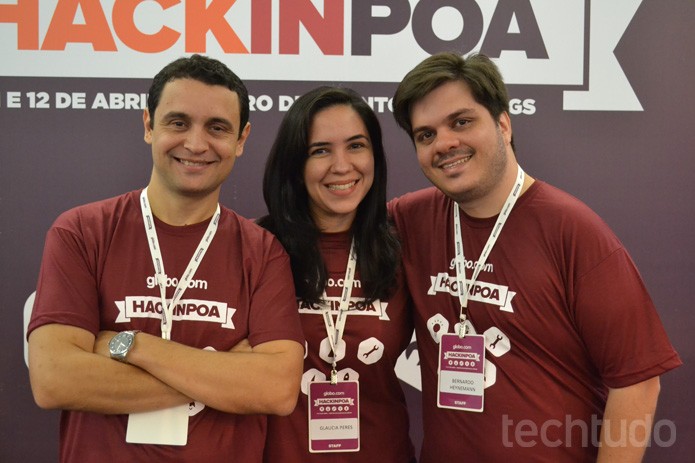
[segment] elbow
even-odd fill
[[[299,391],[298,388],[289,388],[283,394],[282,392],[273,405],[273,410],[271,413],[274,415],[283,416],[287,416],[291,414],[295,409],[297,404]]]
[[[261,392],[256,390],[239,401],[239,398],[230,398],[230,401],[214,404],[207,404],[223,412],[239,414],[258,414],[284,416],[290,415],[295,409],[298,399],[299,387],[290,386],[285,382],[282,387],[273,387]]]
[[[295,410],[301,390],[301,385],[303,369],[303,358],[300,353],[295,362],[288,362],[287,367],[284,373],[283,381],[279,381],[278,384],[283,386],[277,388],[273,414],[280,416],[285,416],[289,415]]]
[[[285,416],[290,415],[295,409],[298,401],[300,385],[300,378],[290,381],[286,378],[275,377],[263,385],[256,385],[247,389],[240,396],[238,390],[222,397],[217,394],[216,398],[224,400],[219,401],[210,400],[206,401],[203,397],[194,398],[222,412],[245,415],[254,414]]]
[[[31,389],[34,400],[36,404],[39,408],[48,410],[64,408],[61,396],[60,385],[64,383],[51,367],[50,363],[40,362],[30,356],[29,361],[29,376]]]
[[[281,416],[286,416],[291,414],[295,409],[297,404],[300,391],[300,380],[289,380],[285,377],[282,381],[279,380],[274,384],[278,385],[267,390],[263,398],[257,403],[257,407],[249,412]]]
[[[300,392],[304,364],[303,355],[304,347],[297,343],[292,343],[291,349],[285,357],[280,363],[284,367],[275,370],[276,376],[273,382],[276,386],[271,388],[268,403],[269,414],[280,416],[286,416],[291,414],[296,408]]]
[[[69,385],[65,374],[56,370],[49,365],[43,363],[37,364],[33,364],[30,360],[29,371],[30,384],[33,397],[36,404],[39,408],[48,410],[73,408],[76,404],[69,402],[76,397],[70,391],[72,387]]]
[[[43,383],[37,380],[31,379],[31,385],[32,395],[37,406],[42,409],[49,410],[60,409],[64,408],[63,404],[59,396],[55,387],[51,387],[51,385]]]
[[[34,400],[36,405],[40,408],[46,410],[51,410],[62,409],[58,404],[58,402],[46,396],[42,396],[34,393]]]
[[[275,383],[277,386],[271,389],[268,397],[267,404],[268,413],[273,415],[284,416],[290,415],[296,408],[300,391],[302,368],[302,364],[299,362],[296,368],[288,368],[284,373]]]

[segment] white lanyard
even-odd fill
[[[467,306],[469,293],[475,282],[499,236],[506,221],[517,199],[520,196],[525,177],[525,173],[519,165],[516,181],[509,194],[498,217],[493,229],[479,258],[474,267],[472,278],[467,282],[465,272],[465,262],[460,220],[460,215],[458,203],[454,203],[454,226],[455,252],[455,258],[458,293],[459,300],[461,305],[459,335],[462,338],[465,334],[465,324],[467,317]]]
[[[352,291],[357,259],[354,252],[355,248],[354,238],[350,248],[345,276],[343,289],[339,305],[339,310],[335,324],[331,312],[330,306],[323,307],[323,316],[326,329],[327,335],[333,355],[333,359],[331,375],[331,383],[336,385],[337,381],[336,361],[337,355],[337,350],[342,338],[346,321],[350,298]]]
[[[207,229],[182,276],[179,281],[171,301],[167,305],[166,294],[166,288],[167,276],[165,272],[163,260],[156,232],[154,220],[150,207],[147,195],[147,187],[141,192],[141,207],[146,234],[155,271],[156,279],[160,289],[160,295],[162,302],[162,312],[161,325],[162,337],[170,341],[173,321],[173,311],[193,277],[209,246],[217,230],[220,214],[220,207],[218,202],[216,211],[209,224]]]

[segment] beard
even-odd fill
[[[486,156],[482,161],[484,170],[478,181],[473,185],[469,186],[464,189],[448,189],[441,186],[430,177],[430,181],[449,197],[456,202],[462,205],[477,202],[483,199],[492,193],[498,186],[504,177],[508,163],[507,150],[503,136],[498,126],[497,131],[496,144],[487,155],[475,150],[468,150],[466,154],[472,154],[473,157],[480,156]]]

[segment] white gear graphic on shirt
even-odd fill
[[[383,357],[384,351],[384,344],[375,337],[370,337],[359,344],[357,356],[360,361],[368,365],[376,363]]]
[[[499,357],[510,351],[511,347],[511,343],[508,337],[497,327],[493,326],[484,332],[485,340],[485,344],[487,351],[494,355],[495,357]]]
[[[335,353],[336,357],[334,360],[331,347],[328,336],[321,341],[319,351],[319,357],[327,363],[332,364],[334,361],[337,362],[341,360],[345,357],[346,353],[346,345],[345,341],[341,339],[336,348],[337,352]]]
[[[191,417],[196,415],[202,411],[205,407],[206,406],[202,403],[197,401],[193,401],[189,403],[188,410],[188,416]]]
[[[351,368],[345,368],[337,371],[337,377],[338,381],[358,381],[360,376],[358,372]]]
[[[301,383],[301,392],[308,396],[308,386],[310,382],[317,381],[326,381],[327,379],[326,374],[317,369],[311,368],[305,372],[302,376]]]
[[[439,344],[442,334],[447,333],[449,328],[449,323],[447,319],[441,314],[437,313],[429,319],[427,323],[427,327],[429,331],[432,338],[436,344]]]
[[[484,366],[484,388],[488,388],[488,387],[493,385],[496,381],[496,376],[497,368],[495,364],[486,359]]]

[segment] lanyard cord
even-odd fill
[[[458,297],[461,305],[460,318],[459,336],[464,337],[466,332],[465,325],[467,318],[467,308],[469,293],[476,281],[480,272],[484,266],[490,253],[496,242],[518,197],[520,196],[525,177],[525,173],[519,165],[516,181],[509,194],[498,217],[493,229],[479,258],[475,265],[472,277],[467,281],[465,273],[465,261],[460,219],[460,209],[458,203],[454,203],[454,227],[455,257]]]
[[[161,329],[163,339],[171,340],[171,332],[173,321],[173,311],[193,277],[209,246],[216,233],[221,213],[219,203],[203,237],[197,247],[175,290],[172,300],[167,305],[166,292],[167,276],[165,272],[163,260],[155,227],[154,220],[147,196],[147,187],[141,192],[141,209],[150,251],[160,292],[162,307]]]
[[[352,291],[357,259],[355,252],[354,237],[350,248],[345,276],[343,289],[339,305],[339,311],[335,323],[330,312],[330,306],[323,307],[323,317],[328,339],[332,350],[333,358],[331,374],[331,384],[337,384],[336,360],[338,347],[342,339],[346,322],[349,302]]]

